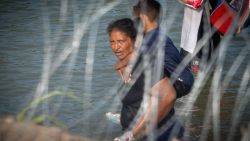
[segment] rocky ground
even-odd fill
[[[47,127],[27,122],[25,123],[21,122],[17,122],[14,118],[10,117],[5,117],[7,118],[0,118],[0,141],[94,141],[91,139],[87,138],[76,135],[71,134],[66,131],[56,127]]]

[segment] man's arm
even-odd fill
[[[152,87],[151,91],[152,97],[157,97],[159,98],[158,111],[157,122],[161,121],[169,112],[172,108],[174,105],[176,98],[176,92],[170,81],[167,77],[166,77],[162,79]],[[152,104],[149,104],[149,106],[146,112],[139,118],[137,123],[135,125],[132,130],[133,136],[136,137],[142,133],[145,129],[146,125],[146,121],[151,117],[148,116],[150,116],[153,109],[152,106]]]

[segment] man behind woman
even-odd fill
[[[133,15],[140,21],[143,26],[143,39],[139,50],[135,50],[135,44],[137,32],[134,25],[133,21],[128,18],[117,20],[109,24],[108,29],[111,49],[118,59],[118,62],[115,66],[124,81],[124,87],[128,87],[127,92],[122,97],[121,124],[123,128],[126,132],[120,137],[114,140],[125,140],[129,141],[142,135],[142,139],[145,140],[148,138],[155,140],[169,140],[173,138],[180,139],[183,137],[183,128],[177,120],[173,118],[174,112],[173,106],[176,99],[189,93],[193,83],[193,77],[190,71],[186,68],[179,74],[175,74],[175,69],[177,68],[181,61],[180,55],[170,38],[163,34],[159,26],[159,21],[161,6],[156,0],[144,0],[143,2],[139,1],[134,7]],[[149,103],[144,110],[141,107],[145,100]],[[176,79],[170,82],[170,78],[173,74],[177,75]],[[131,59],[133,59],[135,65],[131,66]],[[148,102],[146,98],[149,98]]]

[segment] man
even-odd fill
[[[126,96],[122,99],[123,105],[121,115],[121,123],[126,130],[129,130],[122,136],[115,140],[131,140],[137,137],[142,133],[146,132],[147,124],[151,119],[154,112],[156,116],[155,121],[156,125],[150,125],[154,128],[150,132],[157,131],[155,139],[158,140],[166,140],[173,137],[180,138],[183,136],[183,128],[174,121],[170,126],[165,126],[174,113],[173,106],[176,99],[188,93],[193,85],[193,78],[191,73],[188,69],[184,69],[180,75],[176,74],[178,77],[172,83],[169,78],[175,73],[175,70],[181,61],[179,52],[168,37],[160,32],[159,25],[161,6],[157,1],[153,0],[139,1],[136,6],[134,6],[134,16],[139,19],[143,26],[143,33],[144,35],[141,47],[139,48],[138,57],[136,64],[129,73],[132,78],[137,76],[134,72],[137,70],[143,69],[142,73],[138,75],[135,81],[135,86],[133,85],[131,89],[138,92],[136,93],[130,90]],[[142,103],[142,97],[145,98],[145,93],[147,93],[147,87],[143,90],[143,86],[150,86],[149,95],[151,99],[146,109],[139,116],[139,118],[135,118]],[[159,53],[163,53],[164,58],[158,56]],[[134,100],[135,95],[138,95],[139,92],[138,100]],[[156,97],[157,108],[155,108],[154,101]],[[121,62],[122,66],[127,66],[123,64],[127,64]],[[115,67],[119,71],[121,67]],[[136,90],[136,86],[140,88],[140,90]],[[135,124],[131,124],[133,120],[135,120]],[[153,137],[146,133],[148,137]],[[159,66],[158,64],[163,64],[163,66]],[[144,81],[143,85],[140,81]],[[153,119],[150,123],[154,123]],[[161,128],[164,130],[159,130]]]

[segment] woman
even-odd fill
[[[135,53],[134,48],[136,37],[136,30],[132,20],[127,18],[123,19],[117,20],[109,24],[107,30],[109,34],[110,42],[111,49],[118,59],[118,62],[115,66],[116,69],[125,83],[129,83],[129,89],[125,96],[122,99],[121,124],[124,130],[130,130],[115,140],[127,140],[129,141],[134,139],[134,137],[137,137],[145,131],[137,131],[140,129],[140,125],[150,119],[152,117],[149,117],[152,113],[154,109],[151,107],[152,103],[149,104],[148,110],[141,115],[138,119],[134,125],[133,123],[140,107],[144,96],[145,77],[144,73],[139,74],[138,79],[133,78],[134,74],[135,67],[138,67],[140,62],[142,58],[139,57],[138,61],[134,64],[137,64],[131,69],[128,64],[129,64],[129,60],[133,57]],[[171,138],[177,138],[179,139],[183,137],[183,127],[173,118],[174,112],[173,108],[170,108],[171,110],[167,112],[161,109],[161,105],[167,106],[168,100],[173,98],[168,96],[158,97],[159,101],[159,107],[157,111],[158,113],[156,117],[157,123],[157,133],[155,140],[167,140]],[[166,78],[161,80],[152,86],[150,93],[153,93],[156,91],[163,91],[167,93],[175,93],[175,89],[172,85],[170,81]],[[142,138],[144,139],[151,135],[148,134]],[[132,78],[134,83],[130,83]],[[149,96],[154,97],[154,94],[152,94]],[[172,107],[174,103],[172,103],[171,107]],[[158,117],[161,116],[161,118]]]

